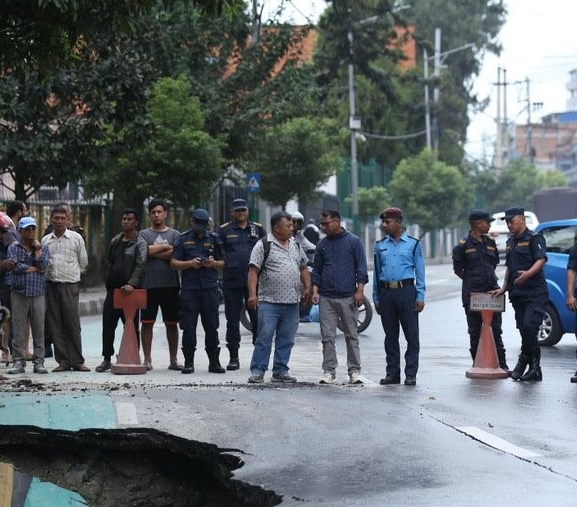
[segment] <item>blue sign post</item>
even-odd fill
[[[259,221],[259,209],[256,203],[256,196],[258,192],[260,192],[261,177],[260,173],[247,173],[246,180],[246,192],[250,194],[250,219],[254,221]]]
[[[255,193],[260,191],[261,179],[260,173],[248,173],[246,177],[246,191],[250,193]]]

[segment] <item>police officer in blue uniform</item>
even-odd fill
[[[470,293],[486,293],[499,288],[495,269],[499,262],[499,255],[495,241],[487,235],[491,222],[495,220],[488,212],[482,209],[472,209],[468,217],[470,228],[469,234],[460,240],[458,244],[454,247],[452,256],[454,273],[462,280],[462,300],[467,320],[470,343],[470,353],[473,360],[475,360],[482,327],[482,316],[480,311],[470,311]],[[509,371],[506,361],[506,353],[502,339],[502,312],[494,312],[491,325],[499,363],[502,369]]]
[[[382,228],[386,235],[382,240],[376,242],[374,250],[374,270],[373,301],[377,312],[380,316],[385,335],[386,369],[386,377],[380,380],[381,385],[400,384],[400,355],[399,332],[401,326],[407,342],[405,357],[405,385],[415,386],[419,362],[419,353],[420,349],[418,315],[425,307],[425,264],[420,241],[407,234],[402,227],[403,211],[396,207],[390,207],[381,212]]]
[[[266,235],[266,231],[261,224],[248,219],[248,207],[245,199],[234,199],[231,206],[231,216],[232,220],[220,226],[218,230],[221,248],[224,258],[223,282],[222,286],[225,306],[225,316],[227,321],[226,340],[230,355],[230,361],[226,368],[228,370],[237,370],[240,366],[238,353],[240,344],[240,313],[244,302],[251,322],[253,338],[253,345],[256,339],[258,320],[256,310],[249,308],[246,304],[248,297],[247,277],[250,254],[255,244]]]
[[[515,380],[528,381],[542,381],[542,375],[540,360],[540,347],[538,341],[539,328],[542,322],[548,297],[548,291],[543,269],[547,260],[545,239],[542,235],[531,232],[526,225],[524,208],[517,207],[506,209],[504,219],[511,234],[506,243],[506,264],[507,268],[504,283],[501,289],[491,292],[499,296],[508,290],[510,300],[515,312],[516,326],[520,333],[522,339],[521,352],[517,364],[511,373],[511,378]]]
[[[208,229],[210,217],[206,210],[198,208],[190,212],[191,229],[181,234],[174,245],[171,261],[171,268],[181,271],[180,326],[183,331],[182,338],[182,348],[186,363],[181,373],[189,374],[194,372],[194,358],[197,341],[196,332],[199,314],[205,333],[205,347],[209,360],[208,372],[225,373],[219,361],[220,352],[218,331],[219,319],[218,270],[223,268],[224,264],[221,253],[218,235]]]

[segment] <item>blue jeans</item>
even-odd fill
[[[273,337],[275,337],[275,347],[273,367],[272,371],[273,375],[281,375],[287,373],[289,369],[288,364],[299,323],[299,303],[289,304],[278,304],[263,302],[258,306],[258,335],[254,347],[250,368],[252,374],[263,375],[268,368],[272,346]]]

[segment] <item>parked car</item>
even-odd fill
[[[505,212],[499,212],[492,215],[496,219],[492,222],[488,233],[491,238],[495,240],[499,253],[504,253],[506,249],[506,241],[510,234],[505,219],[504,221]],[[537,217],[532,211],[526,211],[525,214],[526,225],[530,230],[534,231],[539,224]]]
[[[566,282],[567,264],[570,250],[577,240],[577,218],[544,222],[538,225],[535,231],[541,233],[545,237],[548,260],[544,267],[544,273],[546,278],[549,295],[546,311],[539,333],[539,343],[543,346],[551,346],[557,344],[565,333],[574,333],[576,325],[576,314],[566,308]]]

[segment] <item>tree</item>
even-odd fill
[[[391,200],[388,190],[384,187],[373,187],[371,188],[359,188],[358,191],[359,215],[360,219],[365,223],[379,216],[383,210]],[[352,202],[352,197],[350,196],[344,199],[346,203],[351,204]]]
[[[156,10],[159,5],[165,10],[177,5],[186,5],[191,3],[183,0],[94,0],[3,0],[0,10],[0,67],[21,76],[35,70],[42,75],[47,71],[68,66],[75,57],[78,40],[90,40],[95,35],[108,30],[125,33],[134,32],[138,19]],[[195,0],[192,4],[213,16],[224,14],[235,16],[244,9],[245,3],[241,0]]]
[[[418,224],[426,232],[451,225],[457,223],[463,212],[471,207],[472,199],[472,194],[465,178],[457,167],[448,165],[438,160],[434,152],[425,149],[417,156],[403,160],[398,166],[391,181],[390,188],[394,203],[403,209],[410,222]]]
[[[126,149],[134,137],[131,133],[131,128],[140,129],[143,123],[139,120],[135,126],[129,125],[118,134],[112,134],[112,143],[125,148],[110,160],[109,170],[85,181],[93,192],[105,192],[112,188],[128,203],[140,203],[148,196],[161,195],[184,207],[201,202],[209,197],[213,185],[222,173],[222,141],[211,137],[205,130],[204,124],[205,120],[198,98],[194,96],[192,85],[185,77],[177,79],[165,78],[154,84],[147,107],[148,111],[143,122],[147,127],[146,138]]]
[[[261,198],[284,208],[289,200],[295,198],[304,203],[315,198],[315,189],[343,168],[343,161],[336,147],[337,141],[337,126],[332,121],[302,117],[289,120],[282,124],[266,129],[257,166],[261,173]]]
[[[565,176],[561,172],[556,170],[550,171],[543,171],[538,169],[522,159],[518,158],[510,161],[500,174],[496,176],[494,185],[487,189],[487,197],[490,209],[497,211],[501,211],[513,206],[520,206],[530,210],[533,207],[532,196],[535,191],[550,187],[563,186],[567,184]]]

